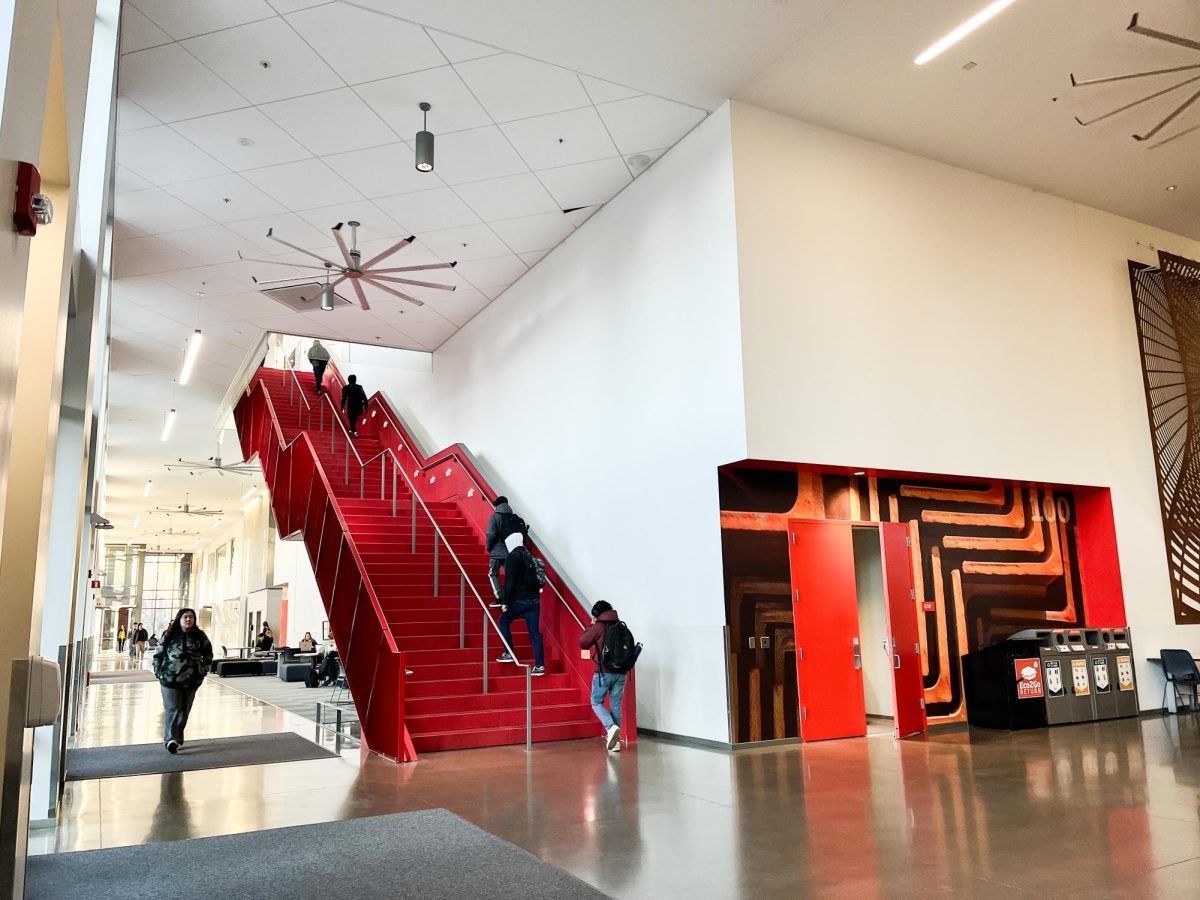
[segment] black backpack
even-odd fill
[[[638,656],[637,644],[628,626],[622,620],[607,625],[600,653],[600,661],[605,670],[619,674],[627,673],[633,668]]]
[[[524,520],[518,515],[514,513],[501,513],[499,525],[498,539],[501,544],[511,535],[515,533],[520,533],[524,538],[528,533],[528,527]]]
[[[319,684],[319,675],[316,667],[314,666],[306,672],[304,683],[306,688],[317,688]]]
[[[540,559],[534,556],[527,550],[528,561],[526,564],[526,583],[528,587],[535,588],[539,591],[546,585],[546,570],[544,562]]]

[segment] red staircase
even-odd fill
[[[340,400],[341,376],[332,365],[326,376],[327,397],[316,399],[312,374],[260,368],[234,411],[244,455],[260,457],[280,534],[303,537],[368,747],[398,760],[414,760],[418,752],[601,736],[602,730],[588,704],[592,664],[580,658],[576,640],[589,618],[548,560],[548,584],[541,597],[546,675],[526,677],[533,662],[530,640],[522,620],[513,624],[513,650],[522,666],[494,662],[504,649],[494,622],[499,612],[484,605],[491,597],[483,535],[493,495],[464,450],[456,446],[428,460],[417,451],[405,427],[382,395],[372,397],[357,439],[350,441],[335,408]],[[633,685],[628,686],[624,706],[627,740],[635,736]]]

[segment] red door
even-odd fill
[[[866,735],[866,724],[851,526],[847,523],[789,520],[789,545],[799,698],[801,738],[807,741]]]
[[[908,527],[901,523],[885,523],[880,525],[882,544],[883,580],[891,643],[895,697],[895,724],[898,737],[924,732],[926,727],[918,627],[911,552]]]

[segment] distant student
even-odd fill
[[[601,600],[592,607],[592,624],[579,639],[580,649],[590,650],[595,667],[591,693],[591,703],[593,710],[606,731],[606,744],[609,752],[620,752],[622,700],[626,682],[626,674],[637,657],[640,647],[633,642],[632,636],[620,622],[619,614],[608,602]],[[615,647],[619,659],[606,658],[605,649],[609,629],[615,627],[622,629],[617,636],[627,636],[623,646]],[[608,696],[611,713],[603,703]]]
[[[348,378],[348,384],[343,388],[341,400],[341,408],[346,415],[351,436],[357,437],[357,423],[365,411],[367,404],[367,397],[363,388],[357,384],[356,375],[351,374]]]
[[[523,535],[518,532],[509,535],[505,542],[508,552],[505,564],[505,575],[503,593],[501,599],[502,613],[498,620],[498,626],[508,646],[512,648],[511,622],[519,617],[524,619],[530,636],[534,655],[534,666],[530,675],[540,676],[545,674],[543,644],[540,632],[540,585],[530,552],[523,546]],[[496,661],[503,663],[516,661],[507,649]]]
[[[489,578],[496,601],[490,605],[496,607],[500,606],[501,587],[499,572],[509,555],[505,542],[510,534],[518,532],[524,535],[528,529],[523,519],[515,514],[506,496],[500,495],[494,500],[494,510],[488,522],[485,541],[489,556]]]
[[[304,637],[299,641],[298,648],[301,653],[308,653],[316,651],[317,644],[311,633],[306,631]]]
[[[118,629],[116,637],[118,653],[123,652],[126,638],[126,631],[123,626]]]
[[[320,396],[322,392],[323,378],[331,356],[328,351],[318,340],[314,340],[308,352],[308,358],[313,369],[315,382],[315,395]]]

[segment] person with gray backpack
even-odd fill
[[[499,575],[501,568],[505,566],[509,553],[505,541],[511,534],[518,533],[524,537],[528,532],[528,527],[522,518],[515,514],[506,496],[500,495],[494,501],[494,511],[488,521],[485,539],[486,548],[489,554],[489,580],[496,600],[489,605],[499,608],[502,589]]]
[[[592,623],[579,639],[579,645],[582,650],[590,650],[595,666],[591,695],[591,707],[604,727],[607,750],[614,753],[620,751],[622,699],[628,673],[633,668],[643,646],[635,642],[631,632],[611,604],[602,600],[594,604],[591,611]],[[610,708],[604,707],[607,696]]]

